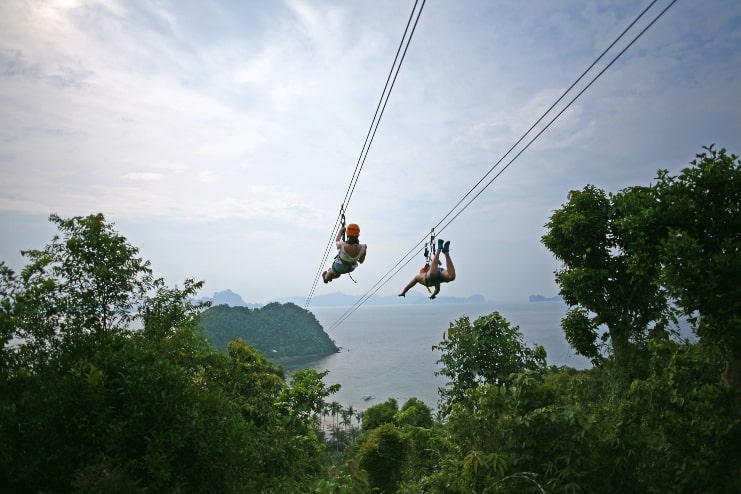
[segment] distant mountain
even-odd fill
[[[487,301],[482,295],[478,294],[472,295],[468,297],[451,297],[438,295],[435,300],[429,300],[429,296],[422,292],[408,292],[406,297],[392,296],[381,296],[375,295],[365,300],[363,305],[396,305],[430,303],[483,303]],[[345,294],[341,292],[334,292],[336,293],[317,295],[312,297],[310,305],[316,307],[330,307],[352,306],[361,299],[361,296],[356,296]],[[276,299],[277,302],[288,303],[288,302],[303,306],[306,302],[306,297],[297,297],[295,296]]]
[[[536,302],[557,301],[561,301],[564,299],[560,296],[546,297],[542,295],[538,294],[539,295],[530,295],[529,298],[529,302]]]
[[[252,309],[247,307],[231,307],[224,305],[213,306],[203,312],[201,323],[207,337],[216,348],[224,349],[233,340],[241,338],[267,358],[277,358],[327,355],[338,352],[338,348],[325,332],[313,314],[291,303],[281,304],[274,302],[259,308]]]
[[[262,304],[258,304],[246,303],[239,294],[235,293],[229,289],[219,292],[215,292],[212,298],[205,297],[200,300],[205,301],[210,301],[212,306],[225,305],[232,307],[241,307],[258,308],[262,306]]]

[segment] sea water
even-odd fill
[[[324,381],[326,385],[341,384],[340,391],[328,397],[327,401],[335,401],[346,407],[362,410],[395,397],[400,407],[409,397],[416,397],[435,410],[439,399],[438,389],[446,384],[446,378],[435,374],[440,368],[438,362],[441,354],[431,348],[442,341],[444,332],[460,317],[467,315],[472,322],[479,317],[497,311],[513,326],[518,326],[527,346],[542,345],[546,350],[549,364],[583,369],[591,366],[587,359],[575,354],[566,341],[559,324],[566,311],[566,305],[559,301],[543,302],[489,302],[478,304],[431,303],[387,306],[364,305],[357,308],[339,324],[335,324],[347,315],[349,307],[324,307],[308,308],[342,351],[323,358],[300,361],[285,366],[288,372],[301,368],[309,368],[329,372]]]

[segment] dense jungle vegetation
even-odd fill
[[[261,307],[252,309],[245,307],[230,307],[226,305],[220,305],[208,308],[202,314],[201,321],[206,336],[213,345],[221,349],[226,349],[229,343],[240,338],[269,359],[302,356],[318,355],[325,356],[339,351],[312,313],[292,303],[281,304],[274,302]]]
[[[654,184],[607,193],[592,186],[570,192],[566,203],[549,218],[542,243],[563,263],[555,276],[569,310],[561,325],[573,349],[593,360],[594,368],[584,371],[546,366],[544,349],[527,347],[518,329],[496,312],[472,321],[465,316],[450,324],[440,344],[440,373],[448,379],[434,413],[429,405],[412,398],[400,406],[394,398],[360,412],[329,401],[337,386],[325,386],[322,373],[302,369],[287,379],[282,369],[239,338],[229,343],[225,353],[209,343],[201,327],[202,306],[190,302],[203,283],[186,279],[182,287],[168,287],[102,215],[68,218],[50,217],[60,232],[45,248],[23,252],[29,262],[18,274],[0,262],[0,333],[3,343],[0,364],[0,483],[8,493],[625,493],[741,493],[741,285],[741,160],[711,145],[677,176],[661,170]],[[692,339],[676,335],[677,320],[686,319],[692,327]],[[135,320],[142,329],[129,330]]]

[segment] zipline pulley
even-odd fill
[[[343,229],[342,237],[342,241],[345,242],[346,240],[344,229],[346,226],[346,221],[344,211],[344,205],[342,205],[341,208],[341,226]]]
[[[430,241],[429,245],[425,246],[424,254],[426,262],[425,265],[425,270],[429,269],[431,261],[435,254],[435,237],[434,228],[431,229]]]

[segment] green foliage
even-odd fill
[[[569,202],[554,212],[546,226],[549,232],[541,238],[543,243],[564,266],[556,272],[556,279],[565,302],[571,307],[562,325],[567,339],[578,353],[591,359],[597,365],[612,351],[618,360],[629,358],[631,345],[642,344],[650,335],[665,336],[664,330],[675,320],[664,289],[657,282],[657,264],[646,261],[655,245],[654,235],[648,235],[641,223],[630,220],[643,215],[648,196],[642,188],[627,189],[616,195],[610,195],[590,184],[580,191],[572,190],[568,195]]]
[[[0,378],[4,377],[10,370],[13,366],[11,359],[14,358],[14,353],[10,351],[8,347],[15,334],[14,311],[14,302],[17,290],[20,290],[19,283],[14,272],[2,261],[0,261],[0,344],[2,345],[0,349]]]
[[[710,146],[675,178],[662,171],[655,187],[650,211],[654,222],[665,225],[666,232],[660,239],[657,260],[664,267],[660,279],[688,315],[699,315],[697,333],[720,346],[727,354],[725,377],[727,385],[737,394],[739,416],[741,416],[741,286],[738,282],[741,277],[741,158]]]
[[[307,419],[321,412],[325,405],[328,396],[337,392],[340,388],[340,384],[334,384],[327,387],[324,384],[323,379],[330,371],[319,372],[312,369],[303,369],[295,372],[291,375],[291,383],[290,387],[284,389],[280,401],[292,415]]]
[[[571,346],[577,353],[590,359],[593,364],[598,364],[603,362],[603,355],[598,326],[598,322],[595,318],[591,318],[588,311],[584,307],[578,307],[569,308],[561,322],[561,326],[567,340]]]
[[[394,417],[394,422],[401,428],[408,426],[423,428],[433,428],[433,423],[432,412],[431,408],[417,398],[413,397],[408,399]]]
[[[44,249],[23,251],[30,262],[22,271],[13,298],[13,314],[16,336],[25,342],[22,357],[37,361],[49,355],[80,334],[98,334],[114,331],[124,331],[139,315],[134,309],[146,300],[148,292],[160,283],[153,278],[150,264],[137,256],[138,250],[127,242],[102,215],[102,214],[66,219],[51,214],[50,221],[56,225],[60,232]]]
[[[202,323],[207,336],[217,348],[226,348],[227,344],[237,338],[241,338],[268,358],[274,358],[328,354],[335,353],[339,350],[323,329],[312,313],[291,303],[281,304],[273,302],[261,308],[251,309],[244,307],[230,307],[223,305],[212,307],[203,313]]]
[[[402,474],[407,452],[407,444],[399,430],[392,423],[386,423],[373,429],[366,437],[358,452],[358,462],[360,467],[367,472],[370,485],[381,493],[395,493],[402,478]]]
[[[718,379],[721,361],[709,348],[658,341],[651,344],[651,373],[645,380],[635,380],[628,393],[607,391],[603,381],[611,376],[604,368],[577,372],[553,368],[544,375],[533,373],[519,374],[508,387],[487,385],[478,387],[467,402],[453,407],[447,424],[456,452],[441,463],[441,471],[428,477],[425,492],[558,492],[732,492],[737,489],[741,472],[736,443],[735,423],[727,394]]]
[[[666,262],[662,280],[683,307],[690,313],[697,311],[716,326],[709,333],[732,346],[740,346],[741,338],[738,324],[741,311],[741,288],[736,280],[741,279],[741,161],[737,155],[728,154],[725,149],[716,150],[711,145],[675,178],[663,171],[655,188],[654,214],[667,224],[667,233],[661,242],[661,259]],[[702,333],[705,329],[704,322],[699,326]],[[726,323],[734,323],[730,328]]]
[[[64,351],[37,372],[20,374],[4,383],[3,396],[14,401],[12,407],[3,399],[4,411],[13,413],[3,417],[3,437],[8,438],[9,460],[0,467],[11,491],[38,492],[44,491],[65,492],[74,478],[93,488],[103,466],[112,466],[124,482],[136,483],[142,492],[161,492],[182,484],[204,492],[234,491],[229,485],[232,476],[250,465],[249,459],[242,457],[240,443],[250,438],[247,427],[239,419],[238,411],[219,392],[208,392],[193,386],[187,369],[172,363],[167,353],[178,352],[164,341],[158,344],[137,334],[131,336],[108,334],[94,340],[87,335],[72,349]]]
[[[386,402],[375,405],[365,410],[361,426],[362,432],[367,432],[386,424],[394,424],[399,410],[397,401],[393,398],[389,398]]]
[[[439,390],[441,398],[441,413],[446,416],[454,404],[464,402],[474,389],[484,384],[505,385],[509,383],[513,374],[529,370],[543,370],[546,364],[546,354],[543,347],[529,348],[524,342],[517,326],[513,326],[497,312],[480,317],[471,325],[469,318],[464,316],[451,325],[443,337],[443,341],[432,349],[443,352],[438,362],[442,367],[438,374],[450,379],[445,387]]]
[[[329,473],[329,479],[323,479],[319,481],[311,492],[317,494],[366,494],[371,492],[371,488],[366,471],[362,470],[354,460],[350,459],[343,467],[333,467]]]
[[[741,275],[741,161],[737,156],[710,146],[676,177],[660,169],[655,186],[628,188],[607,197],[604,192],[591,186],[569,193],[569,202],[553,214],[547,225],[549,231],[541,240],[565,266],[555,275],[565,301],[573,307],[563,324],[567,338],[578,351],[598,363],[604,353],[599,349],[598,328],[605,326],[608,332],[601,338],[609,341],[618,360],[636,357],[635,347],[644,348],[649,339],[665,337],[676,317],[669,303],[671,298],[696,325],[697,334],[720,346],[727,354],[725,376],[727,385],[735,391],[741,411],[741,287],[737,281]],[[622,360],[619,365],[634,372],[627,378],[643,377],[636,366]]]
[[[231,343],[226,353],[213,349],[200,329],[200,306],[190,302],[202,283],[187,279],[183,288],[167,288],[162,280],[153,278],[149,265],[100,215],[64,220],[51,216],[63,234],[44,249],[25,252],[31,261],[19,277],[0,263],[0,326],[5,343],[0,375],[0,474],[5,492],[217,492],[307,492],[322,472],[324,454],[308,415],[317,411],[317,398],[327,392],[317,374],[296,382],[297,390],[287,388],[282,371],[241,340]],[[285,396],[294,397],[296,406],[283,406]],[[141,319],[142,330],[131,330],[130,323]]]
[[[723,367],[723,356],[717,347],[700,344],[691,345],[668,342],[654,342],[650,349],[651,372],[647,378],[633,383],[620,408],[620,416],[626,438],[634,443],[635,460],[630,466],[631,485],[644,492],[667,492],[669,485],[674,492],[733,492],[741,487],[741,456],[738,450],[738,421],[734,420],[729,393],[718,379]]]

